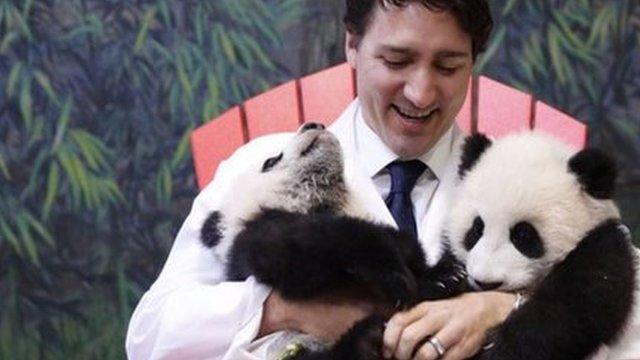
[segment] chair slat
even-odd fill
[[[301,122],[299,102],[295,81],[290,81],[275,88],[246,101],[244,106],[247,122],[249,138],[253,139],[259,136],[277,132],[292,131],[298,128]]]
[[[243,132],[242,115],[239,107],[237,106],[224,113],[214,120],[207,123],[199,127],[192,132],[190,138],[197,183],[199,190],[203,188],[211,181],[216,170],[220,162],[230,156],[235,150],[246,142]]]
[[[488,78],[480,76],[479,85],[478,118],[478,131],[494,137],[499,137],[511,132],[530,128],[531,106],[532,96]]]
[[[535,129],[544,131],[558,138],[579,149],[585,147],[587,136],[587,126],[568,115],[556,109],[538,101],[536,105],[534,124]]]
[[[347,63],[345,63],[305,77],[300,80],[300,84],[304,118],[304,122],[309,121],[319,122],[328,125],[338,117],[355,97],[355,91],[352,67]]]
[[[472,124],[471,126],[472,118],[472,82],[471,77],[469,80],[468,89],[465,101],[461,109],[456,118],[456,122],[460,129],[464,131],[466,134],[470,134],[472,131]]]

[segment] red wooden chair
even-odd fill
[[[212,178],[219,163],[230,155],[241,145],[258,136],[275,132],[295,130],[302,123],[306,121],[322,122],[328,124],[339,116],[356,95],[355,80],[354,73],[348,64],[342,64],[308,76],[288,82],[235,106],[218,117],[194,130],[191,136],[191,144],[198,187],[202,189]],[[536,99],[532,96],[488,78],[483,76],[472,79],[467,99],[457,119],[459,126],[467,132],[480,132],[498,137],[512,131],[527,128],[544,130],[579,148],[584,146],[586,139],[586,126],[571,117]]]

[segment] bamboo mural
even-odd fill
[[[343,35],[340,20],[344,0],[224,0],[196,1],[146,0],[0,0],[0,359],[124,359],[124,335],[133,307],[157,274],[196,193],[188,141],[189,131],[232,105],[278,83],[342,60]],[[493,0],[492,4],[497,24],[487,53],[479,60],[476,70],[529,92],[587,122],[591,130],[589,142],[616,154],[623,170],[619,200],[636,240],[640,239],[640,5],[636,0]]]

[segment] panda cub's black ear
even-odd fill
[[[617,176],[617,167],[614,159],[601,150],[595,149],[586,149],[577,153],[571,157],[568,163],[568,170],[576,175],[585,192],[597,199],[611,199],[613,195]]]
[[[222,233],[221,224],[222,216],[219,211],[212,211],[205,221],[201,229],[200,235],[202,243],[207,247],[211,248],[216,246],[220,241],[222,237]]]
[[[463,147],[460,164],[458,170],[459,179],[462,179],[469,170],[475,165],[479,158],[492,144],[491,140],[483,134],[477,133],[466,138]]]

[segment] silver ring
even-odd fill
[[[428,340],[428,341],[433,347],[437,353],[438,357],[442,357],[446,351],[445,347],[442,344],[436,336],[431,336]]]

